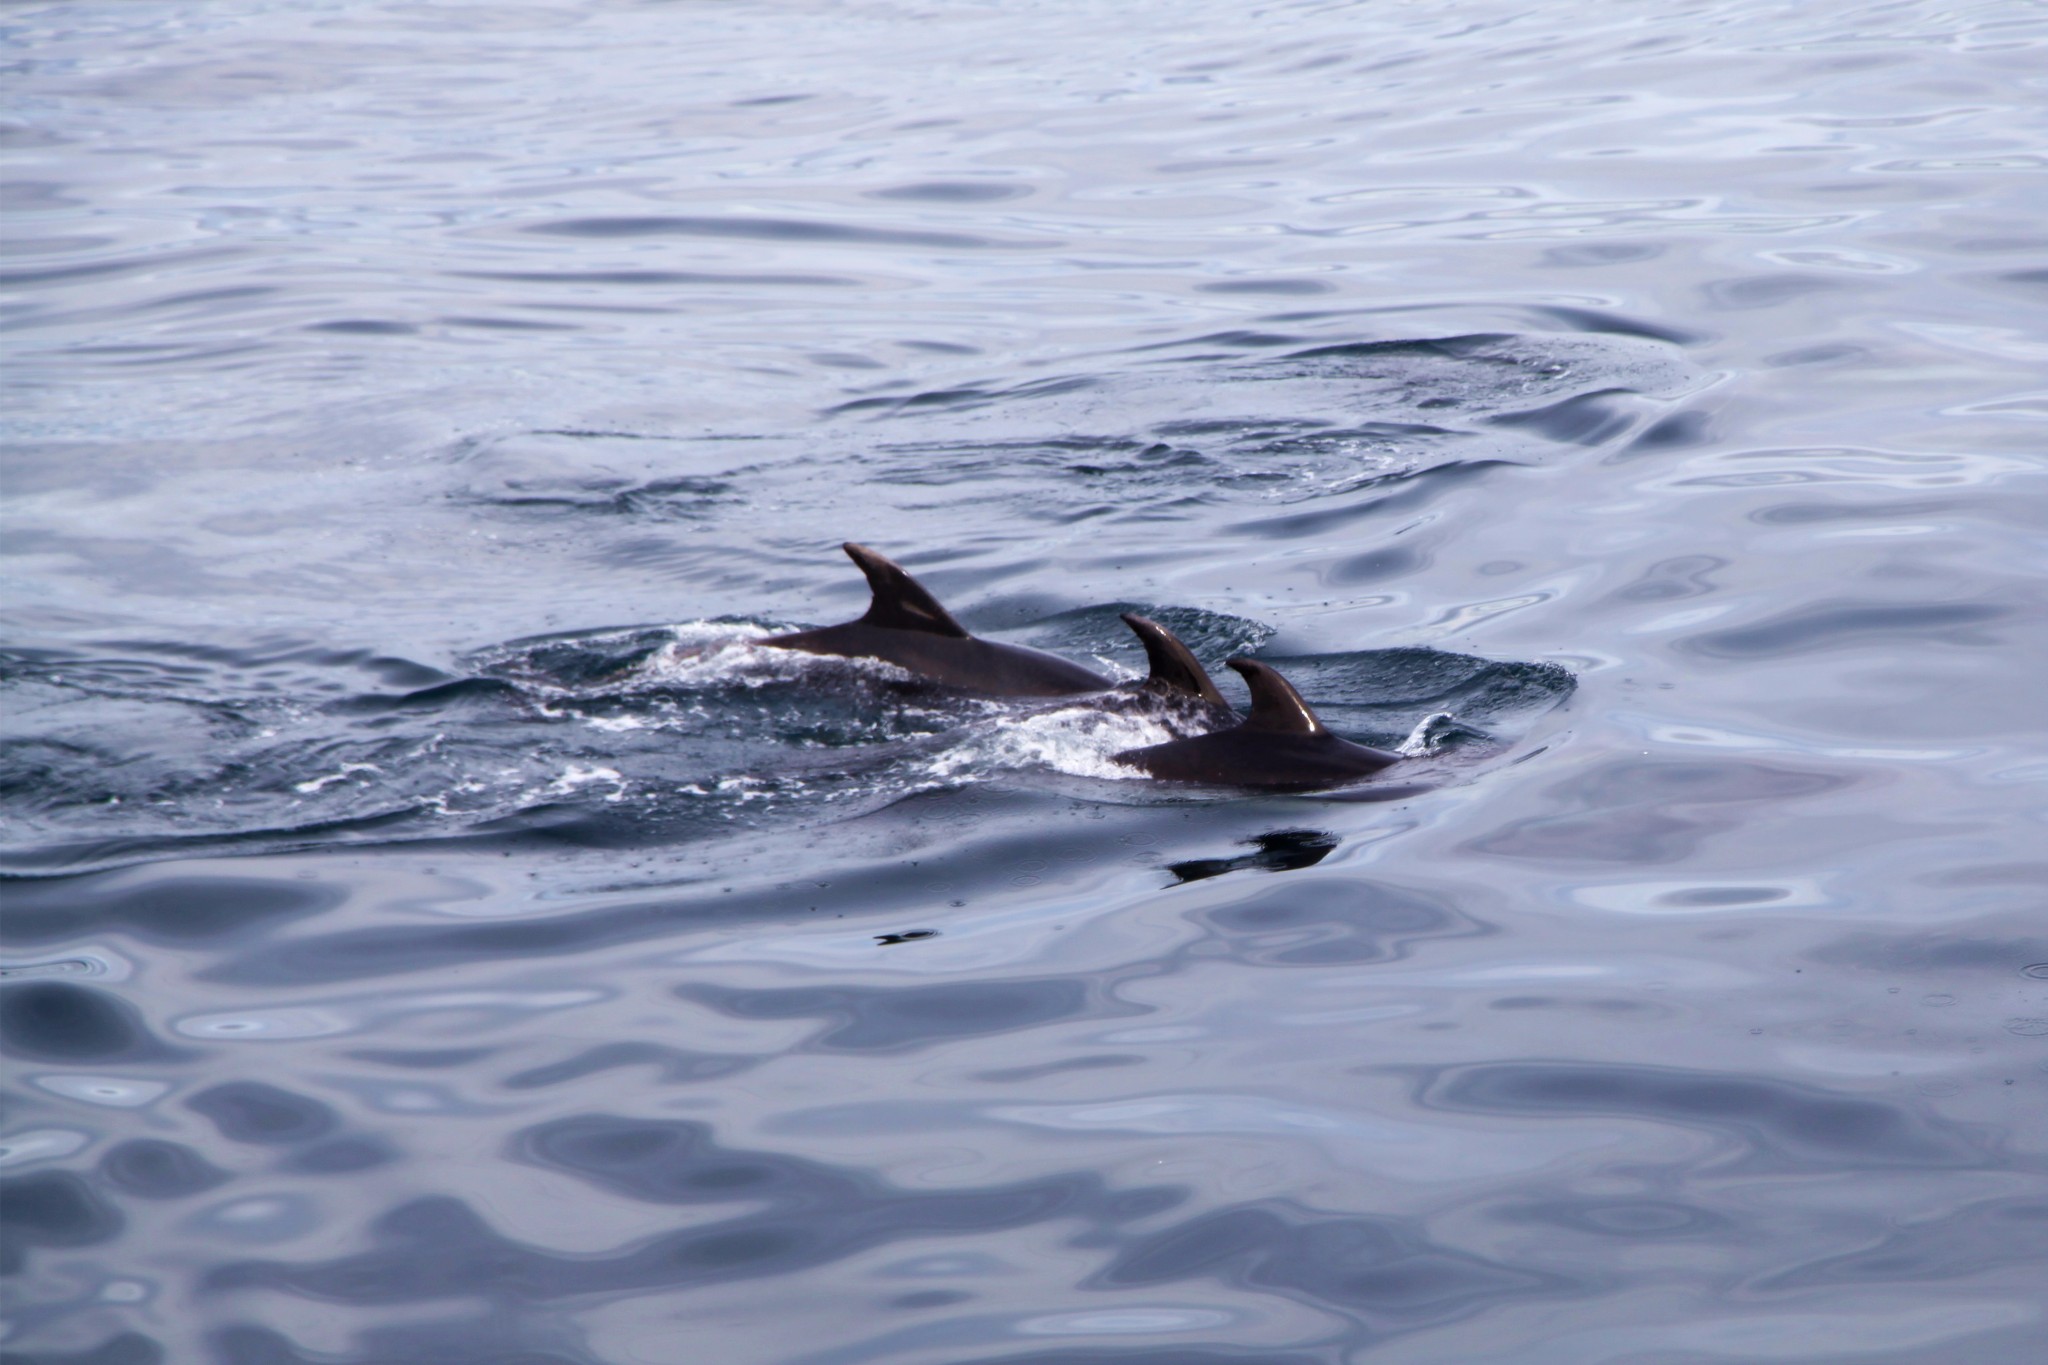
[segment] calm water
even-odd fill
[[[1285,4],[112,2],[5,7],[7,510],[4,687],[4,1357],[11,1362],[1204,1365],[2039,1361],[2048,1266],[2048,838],[2041,829],[2048,17],[2033,4]],[[978,703],[746,643],[768,628],[846,619],[866,600],[844,539],[901,557],[974,629],[1130,674],[1141,660],[1116,613],[1147,610],[1215,663],[1241,649],[1277,661],[1342,733],[1414,751],[1406,777],[1327,797],[1250,796],[1133,781],[1107,755],[1166,732],[1142,709]]]

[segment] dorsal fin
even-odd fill
[[[847,541],[842,547],[868,578],[872,592],[871,605],[859,622],[867,626],[922,632],[956,638],[967,638],[969,634],[923,586],[897,563],[861,545]]]
[[[1328,734],[1327,729],[1292,685],[1276,671],[1264,664],[1248,658],[1238,657],[1227,661],[1228,666],[1243,676],[1251,692],[1252,704],[1250,713],[1240,728],[1295,734]]]
[[[1163,626],[1141,615],[1125,612],[1121,618],[1138,636],[1147,653],[1150,672],[1143,686],[1150,691],[1193,696],[1215,705],[1227,707],[1227,703],[1187,646]]]

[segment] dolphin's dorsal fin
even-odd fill
[[[1151,673],[1142,686],[1150,691],[1193,696],[1211,704],[1227,707],[1227,703],[1187,646],[1168,630],[1146,617],[1133,613],[1124,613],[1121,618],[1138,636],[1147,653]]]
[[[897,563],[861,545],[847,541],[842,547],[866,576],[872,589],[872,603],[859,623],[872,627],[914,631],[965,639],[969,634],[923,586]]]
[[[1280,674],[1268,666],[1248,658],[1238,657],[1227,661],[1228,666],[1243,676],[1251,692],[1252,704],[1250,713],[1240,728],[1273,732],[1310,735],[1327,734],[1328,730],[1292,685]]]

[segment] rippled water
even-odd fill
[[[2038,1361],[2048,1237],[2048,863],[2042,856],[2045,20],[2026,5],[984,5],[120,2],[6,8],[8,406],[0,1041],[8,1056],[0,1224],[8,1362],[1132,1363]],[[1321,797],[1258,796],[1138,781],[1108,755],[1173,732],[1156,709],[948,697],[879,668],[755,648],[765,630],[852,617],[866,598],[841,540],[899,556],[974,629],[1133,676],[1142,662],[1117,613],[1155,615],[1213,665],[1238,650],[1276,661],[1341,733],[1415,755],[1378,782]]]

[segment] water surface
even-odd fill
[[[9,1362],[768,1362],[819,1365],[2037,1360],[2047,1249],[2048,938],[2041,921],[2043,268],[2042,21],[2015,5],[1432,6],[174,3],[128,0],[6,10],[7,554],[0,763],[5,1339]],[[1183,790],[1135,780],[1108,756],[1172,730],[1144,708],[989,704],[748,642],[862,609],[845,539],[900,557],[974,630],[1134,676],[1123,610],[1166,621],[1213,666],[1235,651],[1276,662],[1341,733],[1414,755],[1382,783],[1319,797]]]

